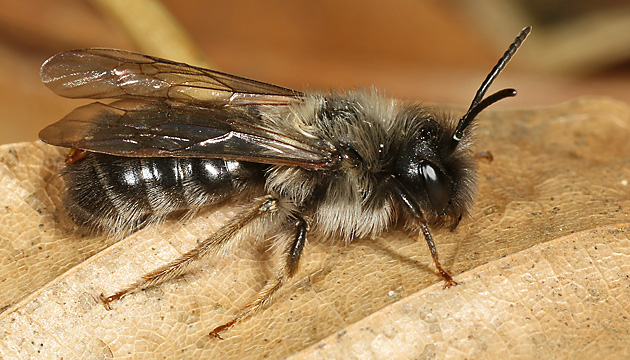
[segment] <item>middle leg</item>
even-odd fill
[[[294,239],[284,251],[285,261],[280,263],[276,270],[276,276],[268,281],[259,293],[256,298],[244,307],[241,310],[233,319],[226,323],[215,328],[210,335],[221,339],[220,333],[230,328],[239,322],[249,317],[257,312],[269,303],[275,292],[281,288],[285,281],[296,273],[301,255],[306,241],[307,225],[305,221],[302,217],[293,215],[296,231]]]

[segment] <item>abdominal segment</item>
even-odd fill
[[[221,201],[247,188],[247,184],[262,176],[262,167],[258,164],[220,159],[182,158],[144,158],[122,157],[103,154],[91,153],[84,159],[68,165],[62,174],[66,183],[65,204],[71,218],[80,226],[95,231],[126,233],[161,219],[172,212],[182,210],[192,210]]]

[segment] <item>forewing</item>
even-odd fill
[[[54,92],[62,96],[72,98],[127,98],[166,99],[207,106],[285,105],[301,101],[302,93],[282,87],[164,59],[121,50],[93,48],[67,51],[53,56],[42,65],[40,72],[42,81]]]
[[[295,165],[319,169],[330,168],[334,163],[333,148],[330,144],[318,143],[311,139],[281,133],[263,124],[251,113],[241,108],[228,108],[202,107],[176,102],[165,101],[121,100],[111,104],[93,103],[76,109],[61,120],[43,129],[39,135],[42,140],[53,145],[121,156],[146,157],[188,157],[221,158],[262,163]]]

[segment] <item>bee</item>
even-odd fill
[[[474,120],[479,113],[495,102],[517,95],[515,89],[504,89],[485,97],[488,88],[517,51],[532,29],[528,26],[521,31],[480,86],[467,112],[458,120],[418,103],[387,98],[373,89],[342,92],[301,92],[233,75],[127,51],[95,48],[67,51],[51,57],[41,67],[41,80],[56,94],[71,98],[118,99],[110,103],[95,102],[75,109],[63,119],[43,129],[38,136],[46,143],[72,149],[62,173],[65,184],[64,202],[70,216],[79,227],[110,233],[129,233],[178,211],[192,212],[230,198],[243,204],[241,212],[193,249],[114,294],[100,298],[111,311],[111,303],[133,293],[178,277],[204,257],[220,254],[247,234],[272,239],[283,257],[258,295],[229,321],[210,332],[216,337],[269,303],[274,293],[296,273],[307,238],[339,239],[347,244],[356,238],[376,237],[401,221],[409,232],[425,238],[437,271],[449,287],[458,284],[441,265],[430,228],[455,227],[472,206],[476,190],[476,162],[471,150]]]

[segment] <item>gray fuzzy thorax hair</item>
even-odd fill
[[[396,221],[397,209],[385,187],[386,177],[392,174],[391,169],[400,145],[414,128],[425,116],[424,112],[416,111],[413,119],[406,118],[404,107],[399,101],[386,98],[375,92],[360,91],[341,94],[309,95],[302,104],[291,107],[288,112],[277,115],[284,119],[268,119],[280,127],[292,127],[282,131],[288,134],[296,132],[333,146],[340,152],[343,160],[338,169],[321,171],[289,166],[273,166],[268,173],[266,187],[269,194],[277,194],[302,211],[309,220],[311,231],[325,238],[340,237],[348,242],[357,237],[375,236],[384,231]]]

